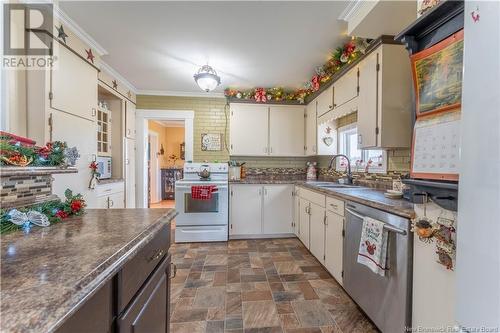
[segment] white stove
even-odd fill
[[[179,213],[176,219],[175,242],[195,242],[228,241],[228,172],[229,168],[227,163],[185,163],[184,168],[184,178],[180,180],[176,181],[175,187],[176,209]],[[197,200],[191,198],[191,187],[198,185],[215,185],[217,189],[210,200]],[[203,179],[199,174],[205,169],[210,172],[209,179]]]

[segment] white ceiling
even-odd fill
[[[215,91],[221,93],[225,87],[243,88],[280,86],[294,88],[299,87],[312,76],[315,67],[324,63],[332,51],[346,40],[346,23],[337,19],[347,5],[344,1],[316,1],[299,2],[291,1],[269,2],[264,1],[200,2],[88,1],[70,1],[60,3],[61,9],[109,53],[102,59],[132,84],[140,92],[162,92],[167,94],[202,93],[195,83],[192,76],[199,67],[208,62],[221,75],[222,85]]]

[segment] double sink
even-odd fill
[[[332,189],[351,188],[361,188],[360,186],[347,184],[342,184],[335,182],[331,182],[311,181],[307,181],[306,184],[307,184],[321,188],[328,189]]]

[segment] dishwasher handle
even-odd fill
[[[384,223],[384,227],[383,227],[385,230],[406,236],[407,232],[401,228],[395,227],[387,223]],[[348,208],[345,208],[346,211],[351,214],[363,220],[366,217],[353,210]]]

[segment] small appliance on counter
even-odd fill
[[[244,168],[244,166],[246,162],[241,163],[234,161],[229,161],[229,180],[233,181],[237,181],[240,180],[246,176],[246,171]]]
[[[100,174],[99,179],[110,179],[112,176],[112,161],[111,157],[97,156],[96,162],[97,164],[97,170]]]

